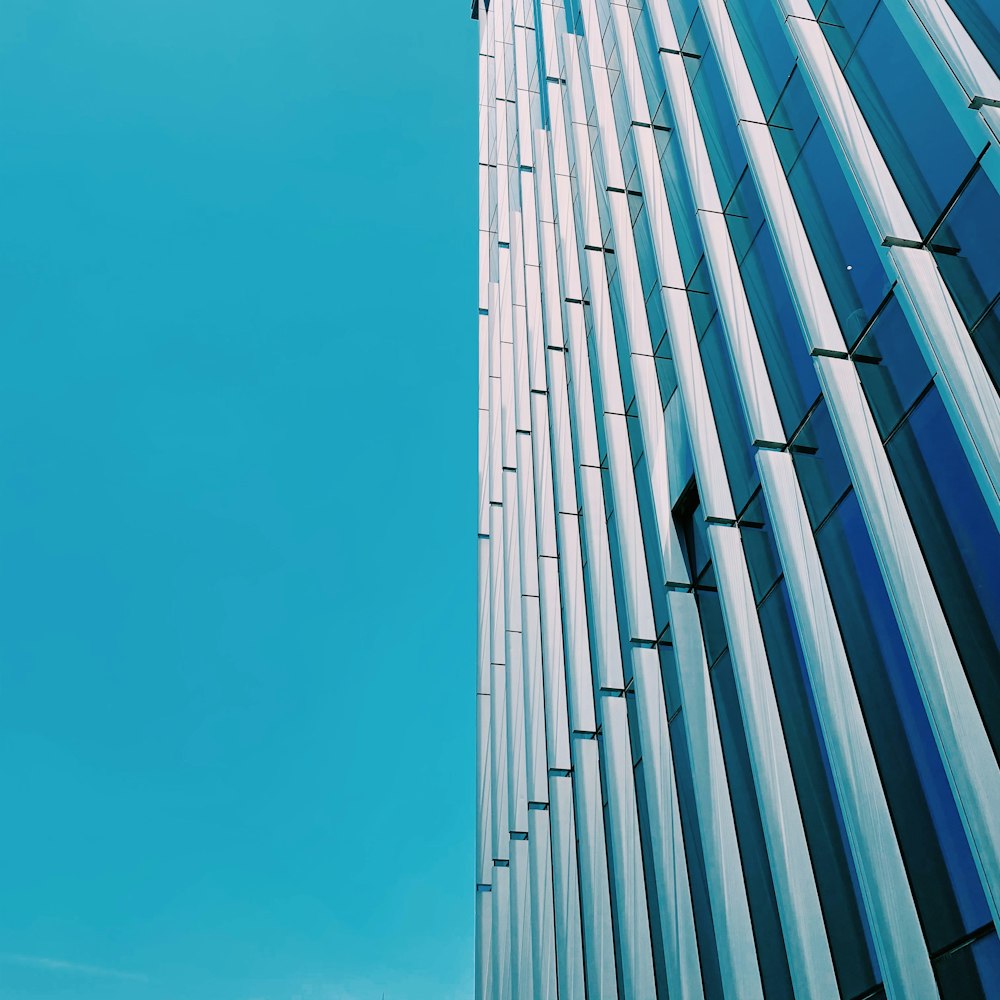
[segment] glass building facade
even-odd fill
[[[985,0],[479,0],[480,106],[480,421],[478,713],[477,982],[479,1000],[1000,999],[1000,396],[1000,4]]]

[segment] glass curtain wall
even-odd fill
[[[978,0],[477,0],[480,88],[478,824],[476,865],[477,995],[481,1000],[701,1000],[860,999],[1000,1000],[1000,52],[1000,11]]]

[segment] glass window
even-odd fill
[[[820,395],[820,389],[811,355],[786,283],[770,231],[763,227],[741,266],[742,277],[770,379],[786,434],[792,434]]]
[[[856,497],[850,493],[816,534],[831,594],[929,951],[933,953],[987,923],[990,915],[971,851],[947,778]]]
[[[814,128],[789,175],[789,181],[814,253],[845,337],[849,343],[856,339],[887,293],[889,284],[882,262],[860,213],[842,169],[823,129]]]
[[[973,39],[996,72],[1000,75],[1000,9],[993,0],[949,0],[949,4],[958,16]]]
[[[745,170],[725,210],[725,215],[737,260],[742,261],[754,239],[764,223],[764,215],[753,178],[749,170]]]
[[[1000,760],[1000,538],[935,386],[888,442],[887,450],[918,537],[993,744],[994,751]]]
[[[958,189],[974,163],[975,157],[910,46],[902,35],[892,16],[883,4],[877,8],[845,70],[845,75],[922,235],[926,236]]]
[[[718,430],[735,509],[742,510],[759,484],[759,477],[727,346],[724,342],[719,316],[712,322],[701,343],[701,352],[710,396]]]
[[[707,569],[710,559],[710,553],[708,545],[707,527],[696,488],[692,486],[684,494],[677,503],[674,513],[674,518],[680,542],[684,547],[687,565],[691,581],[695,582]]]
[[[700,235],[697,230],[695,211],[681,161],[679,140],[673,140],[674,133],[655,129],[654,134],[660,148],[660,159],[667,199],[670,209],[672,226],[677,243],[685,282],[689,281],[703,253]]]
[[[669,724],[671,747],[673,753],[682,829],[686,854],[705,1000],[724,1000],[716,936],[712,917],[705,862],[699,830],[699,823],[683,711],[678,711]]]
[[[892,295],[879,313],[868,332],[859,343],[853,354],[859,375],[882,439],[886,439],[904,415],[930,383],[931,376],[896,297]]]
[[[981,167],[977,166],[964,190],[930,240],[939,268],[967,325],[974,326],[1000,292],[1000,255],[997,251],[997,234],[1000,230],[1000,194]]]
[[[633,765],[637,799],[638,826],[642,855],[645,860],[644,869],[646,897],[650,924],[654,971],[657,995],[666,994],[667,964],[663,946],[662,920],[669,914],[661,915],[653,862],[654,855],[645,784],[646,780],[643,760],[635,759],[637,752],[636,742],[633,738]],[[631,733],[638,733],[638,716],[635,706],[634,692],[627,692]]]
[[[692,91],[721,203],[725,205],[729,200],[747,164],[745,152],[736,124],[736,119],[723,80],[714,49],[709,47],[697,64],[697,71],[692,83]]]
[[[695,269],[687,286],[689,302],[697,335],[699,339],[704,335],[716,313],[717,307],[713,289],[710,280],[708,264],[703,256]]]
[[[818,121],[816,108],[801,69],[796,65],[774,110],[768,120],[781,162],[786,172],[790,170]]]
[[[1000,1000],[1000,944],[995,929],[985,936],[955,951],[945,954],[934,963],[934,969],[941,992],[941,1000]]]
[[[688,33],[693,20],[699,12],[699,0],[660,0],[670,8],[671,16],[678,39],[683,41]]]
[[[632,455],[640,455],[635,461],[635,477],[639,510],[642,525],[647,567],[651,585],[651,594],[655,626],[658,634],[667,624],[669,617],[666,599],[666,593],[662,585],[664,578],[664,570],[654,527],[656,523],[649,480],[648,467],[645,455],[641,453],[641,436],[638,419],[630,417],[627,422],[633,444]]]
[[[867,26],[878,0],[828,0],[823,5],[820,21],[835,56],[842,68],[849,58]]]
[[[995,385],[1000,389],[1000,296],[991,308],[972,331],[972,338]]]
[[[700,615],[707,659],[709,664],[713,664],[726,649],[728,643],[720,600],[713,566],[710,564],[699,579],[695,591],[696,599]]]
[[[758,492],[740,516],[739,523],[741,538],[748,565],[755,601],[759,603],[768,593],[781,575],[781,568],[769,524],[768,525],[762,494]]]
[[[814,528],[822,522],[850,485],[849,475],[825,400],[819,404],[793,439],[790,448],[810,521]]]
[[[793,623],[786,587],[782,580],[760,607],[760,618],[772,676],[818,889],[841,995],[854,998],[875,986],[879,977],[856,874],[849,853],[847,837],[817,719],[811,689]]]
[[[735,681],[728,652],[710,672],[733,808],[742,865],[749,901],[757,953],[765,995],[770,1000],[794,997],[763,831]]]
[[[633,229],[644,299],[648,299],[653,291],[658,288],[660,283],[648,213],[641,195],[630,193],[628,199],[631,212]]]
[[[680,696],[676,661],[673,647],[670,641],[671,637],[669,626],[663,632],[657,647],[659,656],[661,673],[665,695],[667,716],[671,719],[680,707]]]
[[[727,6],[765,116],[770,115],[795,64],[795,58],[781,20],[778,16],[773,0],[728,0]]]
[[[656,119],[659,114],[661,124],[669,125],[670,121],[665,118],[665,102],[666,88],[659,56],[658,46],[654,37],[651,23],[648,17],[639,17],[634,26],[634,34],[639,64],[650,114]]]

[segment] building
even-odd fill
[[[1000,498],[1000,14],[993,0],[481,0],[474,7],[480,37],[480,410],[477,937],[479,998],[576,1000],[858,998],[971,1000],[1000,997]]]

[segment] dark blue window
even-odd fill
[[[888,282],[884,267],[852,194],[840,164],[823,129],[814,128],[789,175],[789,181],[814,253],[845,337],[849,343],[856,339],[888,291]]]
[[[770,231],[764,227],[760,232],[741,267],[746,292],[786,435],[793,433],[820,394],[813,361],[785,280]]]
[[[741,47],[751,73],[765,116],[770,115],[795,64],[795,58],[783,26],[772,0],[729,0],[727,5]]]
[[[770,998],[793,1000],[793,992],[762,825],[744,731],[740,706],[730,658],[728,652],[710,672],[735,820],[741,860],[749,901],[758,958],[765,996]]]
[[[995,930],[955,951],[946,953],[935,962],[934,969],[941,993],[941,1000],[1000,1000],[1000,944]]]
[[[930,383],[931,374],[915,342],[912,331],[895,296],[890,296],[869,330],[859,343],[853,355],[861,381],[870,404],[875,421],[883,440],[894,430],[900,420]]]
[[[686,731],[686,721],[682,710],[671,719],[669,726],[677,784],[680,814],[689,876],[705,1000],[724,1000],[716,936],[713,922],[706,868],[699,829],[699,822]]]
[[[916,56],[882,3],[875,11],[845,71],[845,75],[922,235],[927,235],[972,167],[975,158]]]
[[[814,528],[819,525],[840,499],[850,484],[849,475],[825,400],[817,406],[791,443],[790,449],[810,520]]]
[[[940,226],[930,238],[931,247],[935,254],[939,268],[967,325],[971,328],[977,323],[1000,292],[1000,255],[997,251],[997,235],[1000,230],[1000,195],[981,166],[977,166],[968,183]]]
[[[997,73],[1000,74],[1000,9],[993,0],[949,0],[949,4],[958,16],[973,39]]]
[[[1000,759],[1000,538],[935,386],[888,442],[887,449],[918,537],[993,744],[994,751]]]
[[[801,651],[795,631],[786,586],[782,581],[760,607],[760,618],[787,745],[835,967],[842,997],[855,997],[872,988],[878,981],[875,959],[856,875],[849,853],[846,831],[840,811]]]
[[[928,948],[932,953],[955,942],[991,919],[980,880],[957,808],[856,497],[851,492],[828,519],[816,536],[835,608]]]

